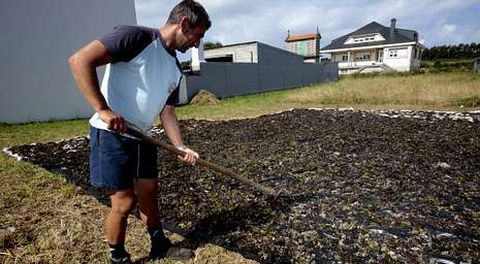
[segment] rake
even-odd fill
[[[270,196],[276,199],[282,192],[278,192],[272,188],[266,187],[242,175],[236,173],[221,166],[215,164],[206,160],[199,158],[196,163],[220,173],[235,179],[249,186],[250,186],[266,195]],[[126,133],[145,142],[158,146],[170,152],[179,156],[184,156],[185,152],[178,149],[173,146],[162,141],[146,135],[132,128],[128,128]]]

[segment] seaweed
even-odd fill
[[[174,156],[159,149],[159,205],[164,215],[164,220],[191,237],[200,237],[263,263],[386,262],[439,262],[444,261],[475,262],[480,259],[480,120],[476,114],[402,111],[345,111],[331,110],[295,110],[249,119],[222,121],[181,120],[186,143],[198,151],[202,157],[229,168],[269,187],[286,190],[291,195],[274,201],[233,180],[203,168],[186,166]],[[88,138],[77,138],[59,142],[11,147],[10,151],[20,155],[26,160],[56,172],[63,172],[74,182],[93,192],[88,186]],[[156,135],[166,140],[163,134]]]

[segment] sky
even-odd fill
[[[321,0],[198,0],[205,8],[209,14],[212,22],[212,26],[205,36],[203,41],[220,42],[225,45],[253,41],[259,41],[277,47],[284,48],[284,40],[289,29],[292,35],[312,33],[318,28],[322,37],[320,46],[324,47],[334,39],[349,33],[373,21],[389,27],[391,18],[397,18],[396,26],[400,28],[414,30],[419,33],[421,43],[427,47],[452,44],[480,42],[480,0]],[[171,9],[177,4],[180,0],[135,0],[135,5],[138,25],[154,27],[161,27],[165,22]],[[180,60],[188,60],[190,55],[188,54],[178,56]]]

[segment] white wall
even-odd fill
[[[385,64],[398,71],[410,71],[412,56],[412,46],[403,46],[399,47],[395,47],[385,48],[384,51],[383,60]],[[397,50],[398,52],[398,57],[389,57],[389,54],[391,50]]]
[[[114,26],[120,24],[136,24],[134,1],[130,0],[20,0],[10,1],[0,1],[0,23],[2,27],[2,35],[0,43],[0,122],[11,123],[17,123],[58,119],[69,119],[89,116],[92,112],[73,82],[67,62],[69,55],[88,42],[108,31]]]
[[[213,58],[228,55],[232,55],[233,62],[254,63],[258,63],[258,56],[257,43],[249,43],[245,44],[242,44],[230,46],[220,47],[218,48],[205,50],[204,53],[205,59]]]

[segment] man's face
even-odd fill
[[[194,47],[198,47],[201,39],[203,38],[206,30],[205,26],[201,24],[194,27],[191,27],[187,19],[182,24],[180,37],[179,38],[176,49],[181,52],[184,53],[190,48]]]

